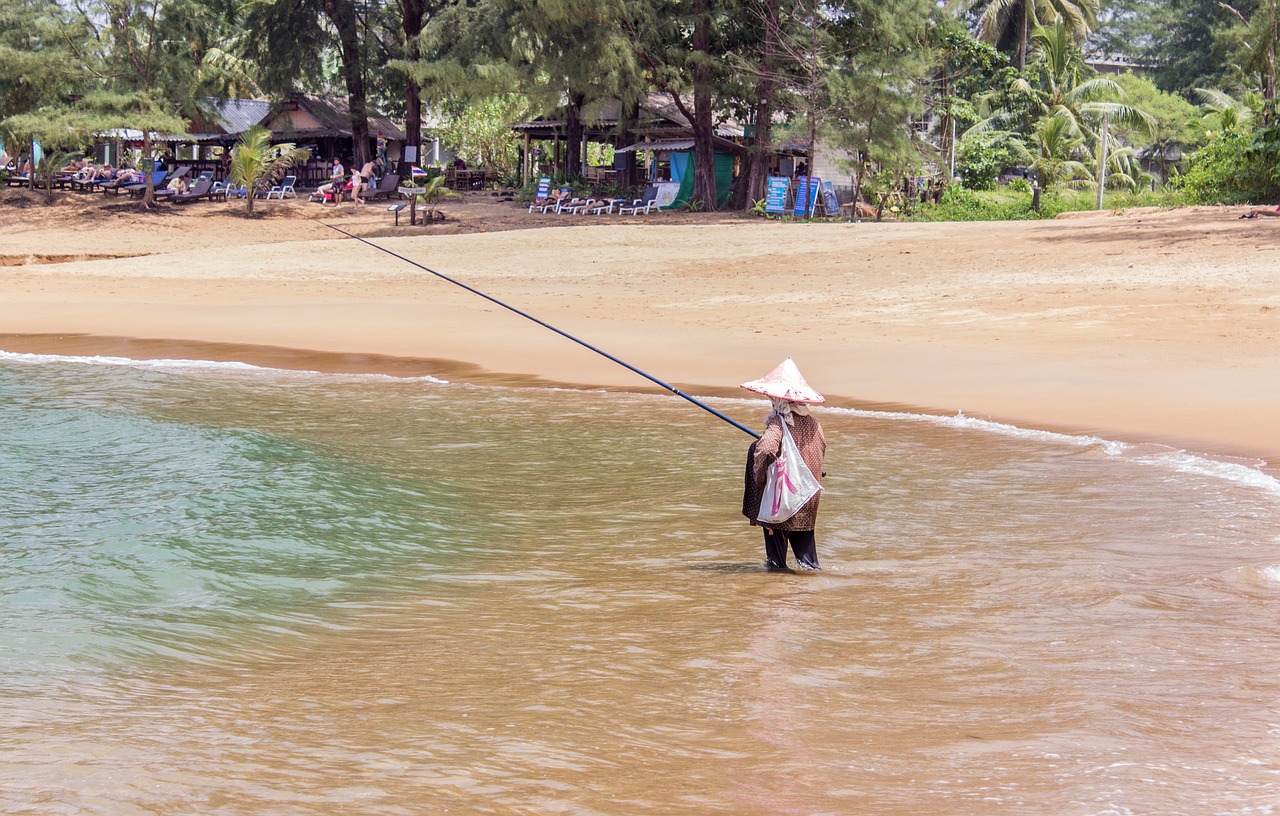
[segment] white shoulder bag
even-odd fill
[[[779,523],[792,517],[815,495],[822,489],[819,483],[805,463],[784,420],[782,424],[783,436],[778,457],[769,469],[757,520],[764,523]]]

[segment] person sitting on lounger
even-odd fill
[[[190,189],[190,183],[186,176],[185,175],[172,178],[165,188],[177,194],[187,193]]]

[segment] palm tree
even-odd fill
[[[1012,149],[1035,175],[1042,189],[1047,190],[1058,184],[1080,187],[1089,185],[1093,178],[1085,164],[1076,157],[1086,141],[1076,124],[1068,117],[1051,115],[1040,120],[1025,142],[1015,141],[1010,143]]]
[[[1051,26],[1036,28],[1033,39],[1043,90],[1046,94],[1045,113],[1070,117],[1087,138],[1097,138],[1093,126],[1105,119],[1111,123],[1131,125],[1148,131],[1154,123],[1152,117],[1144,111],[1122,103],[1124,92],[1116,82],[1104,76],[1087,77],[1089,70],[1084,61],[1083,53],[1063,24],[1059,21]]]
[[[460,194],[446,186],[446,179],[444,175],[437,175],[428,180],[424,186],[416,193],[418,200],[426,205],[426,218],[430,220],[434,219],[439,204],[442,200],[460,197]]]
[[[962,16],[984,6],[979,15],[979,37],[986,42],[1014,50],[1016,65],[1020,71],[1026,67],[1031,35],[1041,25],[1060,22],[1075,42],[1081,41],[1096,28],[1100,0],[948,0],[946,7],[951,13]]]
[[[1256,112],[1264,106],[1256,94],[1248,91],[1240,101],[1218,89],[1196,88],[1194,92],[1208,111],[1201,119],[1194,122],[1193,126],[1206,141],[1220,134],[1231,135],[1241,135],[1251,131]]]
[[[1269,125],[1274,114],[1277,95],[1277,51],[1280,47],[1280,0],[1262,0],[1247,19],[1240,11],[1227,3],[1219,2],[1218,5],[1232,12],[1244,26],[1244,45],[1247,55],[1242,68],[1258,77],[1261,85],[1263,125]]]
[[[252,217],[255,190],[265,181],[283,173],[289,168],[310,158],[312,152],[307,148],[300,148],[292,143],[271,144],[271,132],[263,126],[256,125],[243,132],[239,143],[232,148],[229,183],[245,188],[246,216]]]

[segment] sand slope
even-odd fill
[[[727,393],[791,355],[814,385],[841,404],[907,405],[1134,440],[1155,439],[1202,451],[1280,458],[1280,219],[1238,220],[1238,207],[1100,214],[1038,223],[892,224],[781,224],[721,215],[594,219],[530,215],[513,204],[478,196],[452,206],[446,224],[395,231],[385,207],[335,210],[290,203],[251,223],[219,204],[151,216],[98,207],[0,208],[1,333],[43,336],[3,339],[4,350],[120,351],[154,356],[183,353],[309,367],[439,372],[479,380],[487,373],[584,385],[645,388],[646,381],[562,338],[418,269],[324,228],[327,220],[493,295],[694,393]],[[215,343],[223,346],[119,345],[111,337]],[[279,348],[335,353],[329,359]]]

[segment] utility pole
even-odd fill
[[[1103,118],[1100,138],[1099,159],[1097,178],[1097,200],[1096,209],[1103,210],[1108,149],[1109,114],[1104,114]]]

